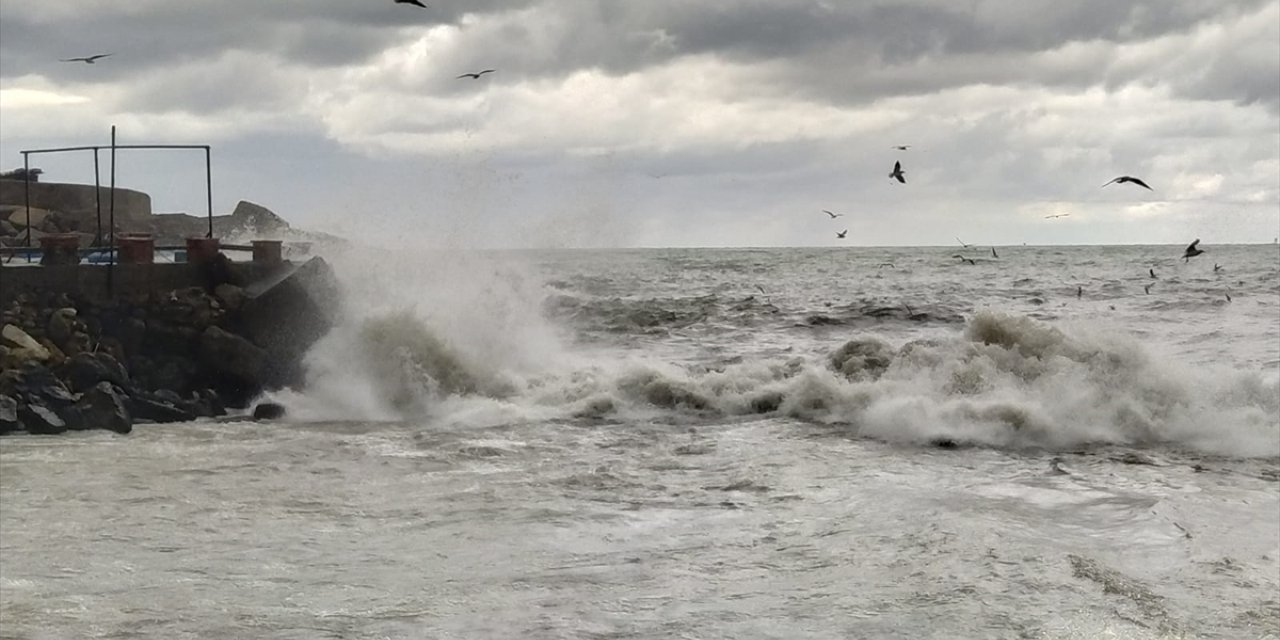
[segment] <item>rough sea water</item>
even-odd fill
[[[1041,247],[973,248],[666,250],[457,253],[382,251],[330,256],[346,288],[341,325],[312,351],[309,387],[272,395],[292,410],[285,423],[218,422],[138,427],[127,437],[102,432],[0,439],[0,638],[779,638],[1280,638],[1280,246],[1211,246],[1186,264],[1178,247]]]

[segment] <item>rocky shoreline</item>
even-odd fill
[[[126,434],[136,422],[179,422],[225,415],[229,409],[243,409],[268,386],[268,351],[239,334],[239,311],[246,296],[242,287],[224,282],[211,292],[199,287],[135,295],[108,302],[94,302],[60,293],[17,296],[0,315],[0,433],[19,431],[44,434],[98,427]]]

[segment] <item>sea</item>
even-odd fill
[[[290,411],[282,421],[221,420],[137,427],[127,436],[98,432],[0,438],[0,639],[261,638],[907,639],[1280,638],[1280,247],[1203,245],[1204,254],[1184,262],[1181,246],[969,247],[434,251],[406,246],[379,250],[335,250],[325,255],[342,282],[342,300],[327,301],[337,325],[307,356],[308,384],[266,395]]]

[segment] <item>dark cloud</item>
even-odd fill
[[[538,227],[537,211],[608,209],[618,215],[643,214],[658,228],[677,229],[694,210],[748,233],[776,211],[834,202],[919,224],[950,225],[944,211],[954,206],[994,225],[1022,203],[1066,201],[1105,207],[1132,193],[1096,188],[1120,172],[1147,175],[1171,202],[1202,190],[1255,195],[1274,211],[1277,115],[1280,111],[1280,0],[913,0],[883,3],[836,0],[435,0],[427,11],[382,0],[75,0],[35,2],[0,1],[0,87],[49,92],[50,107],[5,108],[1,149],[80,143],[76,136],[120,122],[131,138],[213,138],[224,154],[248,154],[247,169],[232,172],[227,180],[289,211],[362,206],[365,197],[387,212],[416,204],[520,210]],[[890,144],[915,144],[905,160],[911,184],[902,189],[887,179]],[[95,66],[57,62],[58,58],[102,52],[117,54]],[[454,75],[486,67],[500,70],[482,81],[456,80]],[[789,227],[768,241],[800,241]],[[351,175],[365,190],[355,194],[339,176]],[[715,225],[705,221],[701,238],[715,239]],[[508,195],[475,202],[487,188]]]

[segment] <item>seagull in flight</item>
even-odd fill
[[[965,248],[968,248],[972,246],[971,244],[965,243],[957,237],[956,236],[957,241]]]
[[[419,0],[394,0],[394,4],[407,4],[415,6],[426,9],[428,7]]]
[[[1200,241],[1198,238],[1190,244],[1184,251],[1184,263],[1190,261],[1188,260],[1203,253],[1205,252],[1197,247],[1197,246]]]
[[[993,258],[997,258],[998,259],[999,257],[994,246],[993,248],[992,246],[991,251]]]
[[[98,54],[90,56],[79,57],[75,57],[67,59],[59,59],[63,62],[83,62],[87,64],[94,64],[97,60],[114,55],[110,53],[105,54]]]
[[[952,256],[959,259],[963,262],[967,263],[971,265],[976,265],[976,263],[973,259],[957,254]]]
[[[473,73],[465,73],[457,76],[458,79],[465,78],[479,79],[483,75],[489,73],[495,72],[497,69],[486,69],[479,72]]]
[[[843,239],[845,238],[848,231],[847,229],[837,233],[836,235],[838,239]]]
[[[889,173],[889,177],[894,178],[901,183],[906,184],[905,176],[905,172],[902,170],[900,162],[896,161],[894,167],[893,172]]]
[[[831,220],[843,216],[843,214],[837,214],[827,210],[821,210],[825,213],[830,216]]]
[[[1138,178],[1127,176],[1120,176],[1103,185],[1103,187],[1107,186],[1113,183],[1117,183],[1121,184],[1126,183],[1133,183],[1142,187],[1152,190],[1145,182]]]
[[[1052,219],[1070,216],[1072,214],[1066,213],[1058,214],[1049,215],[1045,216],[1045,219]]]
[[[891,148],[902,151],[904,151],[908,150],[911,146],[912,145],[896,145]]]
[[[1153,268],[1149,268],[1149,274],[1152,279],[1156,279],[1157,277],[1155,273]]]
[[[1144,293],[1148,294],[1149,295],[1150,294],[1150,290],[1152,286],[1151,284],[1148,284],[1144,286]]]

